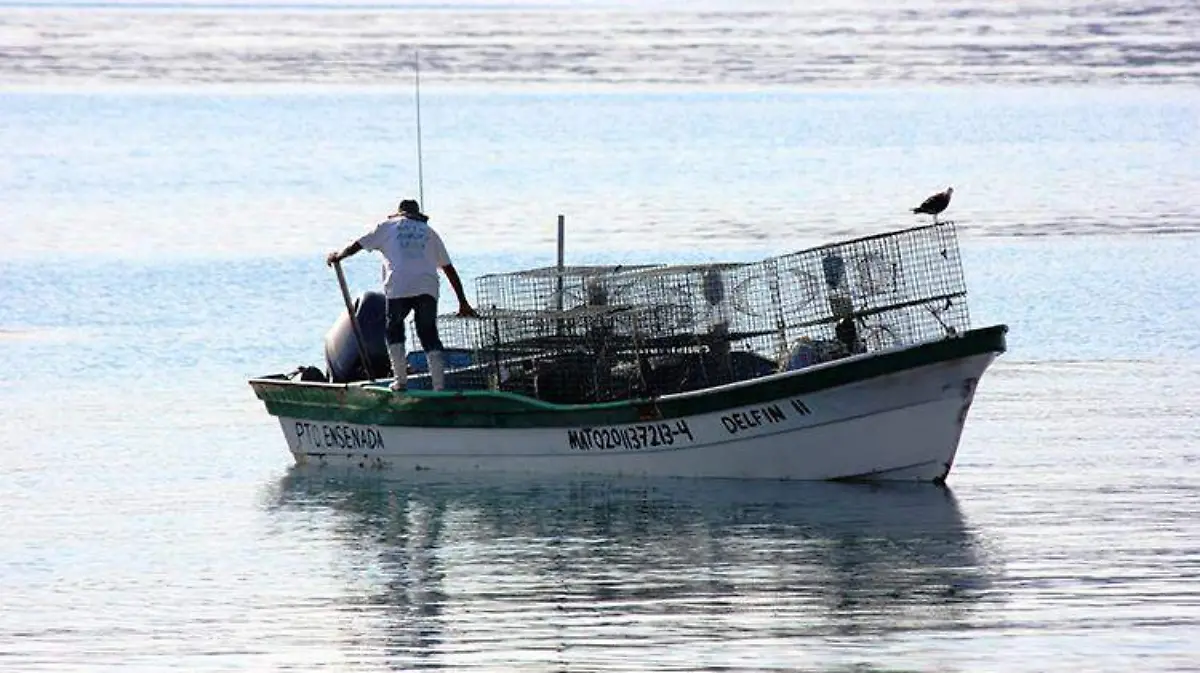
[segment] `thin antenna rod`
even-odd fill
[[[414,56],[416,117],[418,168],[418,185],[419,199],[422,209],[427,211],[428,209],[423,193],[423,169],[422,146],[421,118],[420,109],[420,85],[419,62],[419,53],[415,49]]]

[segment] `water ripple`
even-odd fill
[[[0,86],[28,86],[245,84],[395,86],[400,73],[411,72],[413,49],[420,48],[424,69],[442,85],[670,85],[779,86],[880,83],[1195,83],[1200,80],[1200,44],[1192,27],[1200,23],[1200,4],[1183,0],[1132,10],[1119,2],[1042,2],[924,3],[900,8],[878,3],[808,3],[763,9],[574,8],[498,8],[397,9],[209,6],[204,8],[93,6],[0,7]]]

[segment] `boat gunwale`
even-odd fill
[[[447,391],[413,391],[399,397],[384,385],[387,379],[338,383],[284,379],[282,373],[248,380],[272,415],[379,425],[422,427],[490,428],[501,427],[565,427],[581,425],[615,425],[680,418],[811,393],[924,366],[992,352],[1005,352],[1007,325],[997,324],[932,341],[843,358],[803,368],[706,388],[654,397],[587,404],[556,404],[512,392],[485,390]],[[295,392],[320,391],[321,400],[285,399]],[[930,358],[940,350],[967,342],[973,346]],[[461,406],[453,402],[476,402],[475,408]],[[831,384],[821,381],[833,377]]]

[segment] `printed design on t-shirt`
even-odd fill
[[[397,244],[406,258],[423,257],[429,236],[429,228],[416,223],[407,222],[396,227],[395,233]]]

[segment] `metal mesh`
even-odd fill
[[[653,266],[596,266],[546,267],[501,274],[486,275],[477,279],[477,305],[485,310],[540,311],[570,310],[580,306],[603,304],[606,299],[603,295],[602,285],[598,279],[630,271],[651,268]]]
[[[543,268],[481,277],[476,283],[481,319],[443,318],[439,324],[447,348],[462,348],[471,353],[469,363],[456,371],[458,387],[487,387],[518,392],[551,401],[583,403],[668,394],[742,380],[852,355],[944,338],[970,329],[965,286],[953,223],[949,222],[824,246],[755,262],[671,266]]]
[[[806,337],[815,340],[837,339],[837,325],[850,316],[866,351],[914,344],[957,334],[969,329],[965,282],[953,224],[949,222],[840,243],[791,254],[763,262],[776,265],[773,274],[780,286],[778,303],[784,318],[784,337],[789,344]]]

